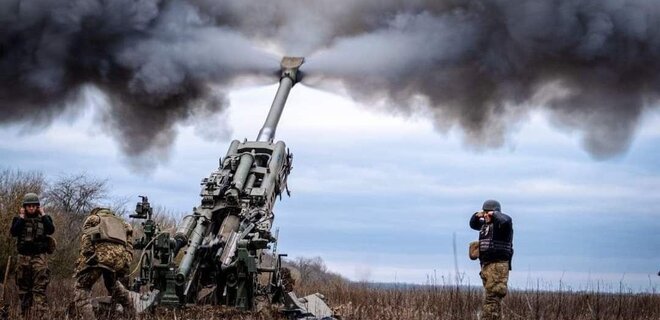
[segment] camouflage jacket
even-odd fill
[[[90,267],[101,267],[116,272],[123,273],[127,273],[133,258],[133,244],[132,240],[133,230],[129,223],[124,222],[127,237],[126,245],[110,242],[93,242],[90,235],[84,232],[81,238],[81,247],[79,257],[76,266],[76,273],[80,272]],[[84,222],[83,227],[83,231],[96,226],[100,223],[101,219],[99,215],[110,214],[108,210],[102,210],[97,213],[89,215]]]

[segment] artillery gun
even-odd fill
[[[202,303],[222,304],[245,310],[255,310],[259,301],[266,300],[271,303],[280,303],[288,306],[285,312],[294,318],[307,317],[326,317],[332,315],[329,308],[312,297],[316,308],[320,308],[324,314],[314,314],[291,292],[285,292],[281,271],[282,255],[275,252],[277,238],[271,231],[274,216],[273,207],[276,199],[285,191],[288,195],[287,178],[292,168],[292,155],[282,141],[274,142],[275,131],[290,90],[299,79],[299,68],[305,59],[296,57],[284,57],[281,63],[281,75],[279,87],[263,127],[254,141],[232,141],[226,154],[219,162],[219,168],[201,182],[201,203],[193,209],[191,214],[184,217],[173,234],[160,230],[151,218],[151,208],[145,196],[136,208],[136,214],[130,217],[147,220],[143,223],[144,237],[136,241],[134,248],[142,250],[133,290],[157,293],[156,304],[171,306]],[[273,250],[265,260],[267,249]]]

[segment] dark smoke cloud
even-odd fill
[[[419,10],[401,5],[397,11],[377,11],[364,18],[382,17],[379,23],[373,23],[361,33],[355,33],[333,38],[332,44],[310,57],[304,67],[309,83],[322,84],[330,80],[339,80],[354,97],[368,101],[385,100],[400,110],[411,112],[419,107],[417,101],[425,101],[436,120],[437,127],[445,130],[458,124],[466,134],[467,141],[476,145],[501,146],[507,132],[534,107],[538,106],[548,109],[554,123],[561,127],[581,132],[586,150],[596,158],[607,158],[625,151],[629,146],[637,124],[645,108],[656,103],[659,91],[660,41],[660,5],[657,1],[589,0],[484,1],[455,2],[432,10]],[[376,7],[379,1],[368,1]]]
[[[0,0],[0,123],[47,123],[66,109],[76,108],[81,86],[91,84],[105,93],[109,106],[104,119],[129,155],[143,155],[145,151],[166,150],[174,136],[177,122],[195,122],[200,129],[223,129],[222,122],[210,121],[212,115],[221,115],[227,102],[223,92],[236,77],[268,74],[278,66],[275,58],[252,46],[256,45],[287,55],[307,55],[304,83],[324,87],[339,81],[352,97],[379,105],[384,102],[392,112],[407,114],[421,110],[432,115],[439,130],[461,127],[469,144],[479,146],[501,146],[507,134],[535,108],[547,110],[556,126],[581,133],[585,148],[596,158],[606,158],[626,150],[644,109],[657,103],[660,43],[660,4],[650,0],[406,0],[277,0],[194,0],[182,1],[130,0]]]
[[[40,126],[47,124],[68,109],[80,109],[81,88],[90,85],[97,87],[106,97],[108,107],[102,121],[116,136],[124,152],[130,156],[147,155],[149,151],[166,151],[173,140],[176,122],[201,120],[220,114],[227,104],[222,90],[236,78],[251,75],[269,75],[277,70],[277,58],[254,48],[252,43],[243,36],[206,16],[195,6],[181,1],[128,0],[0,0],[0,124],[25,123]],[[222,132],[224,124],[204,121],[206,127]]]
[[[451,1],[407,0],[371,0],[367,1],[343,0],[283,0],[271,1],[249,0],[189,0],[217,21],[236,29],[242,33],[278,48],[281,54],[307,56],[320,49],[327,46],[338,37],[362,34],[388,25],[388,20],[400,12],[441,12],[456,5]]]

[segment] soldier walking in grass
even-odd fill
[[[126,314],[133,317],[136,313],[133,295],[118,280],[128,274],[130,264],[133,258],[132,237],[133,230],[131,226],[107,208],[94,208],[84,222],[80,253],[76,266],[74,300],[74,304],[79,317],[85,319],[96,319],[91,303],[91,290],[94,284],[102,277],[106,288],[115,303],[121,304]]]
[[[507,293],[507,285],[509,273],[511,269],[511,261],[513,254],[513,247],[512,243],[513,237],[512,218],[501,212],[501,206],[499,202],[495,200],[488,200],[483,203],[482,210],[472,215],[469,223],[471,228],[475,230],[479,230],[479,250],[478,254],[481,265],[481,271],[480,273],[485,291],[485,296],[481,319],[488,320],[498,320],[502,318],[501,302]]]
[[[55,228],[51,217],[45,214],[41,208],[38,195],[34,193],[28,193],[24,196],[19,215],[13,218],[10,232],[12,236],[17,238],[17,252],[18,250],[16,277],[22,315],[26,316],[34,304],[34,318],[42,318],[48,308],[47,303],[46,292],[50,279],[50,273],[47,254],[54,250],[53,240],[48,236],[54,234]]]

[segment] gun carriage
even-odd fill
[[[152,218],[152,210],[147,198],[143,197],[136,207],[136,213],[130,217],[147,220],[143,224],[144,237],[137,240],[134,247],[142,251],[133,290],[157,293],[156,303],[161,305],[178,306],[193,303],[209,303],[226,305],[245,310],[255,310],[257,298],[264,298],[273,303],[284,303],[293,307],[291,314],[302,316],[311,314],[302,308],[294,294],[285,292],[282,282],[281,264],[283,255],[276,252],[277,237],[271,231],[274,216],[273,209],[276,199],[285,191],[288,195],[287,179],[292,167],[292,157],[283,141],[274,141],[275,132],[290,90],[299,79],[299,68],[305,59],[296,57],[284,57],[281,63],[280,84],[263,127],[254,141],[232,141],[226,154],[219,162],[219,168],[201,182],[201,203],[193,209],[191,214],[184,217],[173,233],[160,230]]]

